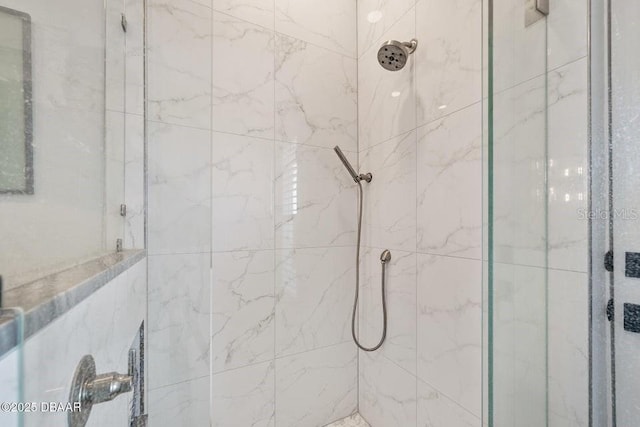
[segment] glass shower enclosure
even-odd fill
[[[640,6],[635,1],[526,1],[490,0],[485,4],[485,205],[484,344],[485,365],[484,414],[488,426],[635,426],[640,415],[639,395],[640,301],[640,203],[636,190],[640,184],[640,119],[640,61],[633,47],[640,38]]]

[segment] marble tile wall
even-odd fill
[[[359,159],[361,171],[373,173],[373,181],[365,187],[364,246],[361,264],[363,289],[360,316],[360,335],[367,346],[379,340],[382,324],[380,290],[380,251],[388,249],[393,253],[387,275],[388,329],[386,342],[378,353],[359,353],[359,412],[372,427],[399,426],[480,426],[482,365],[481,306],[482,183],[481,34],[481,1],[403,0],[386,1],[358,0],[358,56]],[[378,45],[386,39],[407,40],[418,38],[418,47],[403,70],[391,73],[381,68],[376,59]]]
[[[358,1],[359,158],[361,170],[373,172],[373,182],[366,186],[365,228],[362,267],[364,272],[360,333],[366,343],[376,343],[381,327],[379,251],[388,247],[393,253],[388,279],[389,328],[387,342],[378,355],[360,354],[360,412],[371,425],[480,425],[481,408],[482,136],[481,75],[481,2],[409,1]],[[519,419],[540,426],[545,401],[545,378],[549,376],[550,425],[585,425],[587,394],[587,334],[586,301],[587,223],[577,216],[587,203],[587,123],[586,2],[554,1],[549,19],[524,29],[522,1],[496,1],[495,129],[496,139],[495,193],[497,278],[501,287],[496,306],[499,331],[496,337],[496,359],[506,371],[499,379],[504,411],[497,414],[509,426]],[[380,42],[387,39],[406,40],[417,36],[420,45],[405,68],[397,73],[385,72],[374,58]],[[545,264],[548,258],[549,326],[545,330]],[[548,216],[545,216],[545,155],[549,160]],[[545,370],[544,340],[549,333],[549,368]],[[583,321],[565,323],[572,314]],[[545,27],[548,35],[547,46],[543,43]],[[547,69],[543,57],[548,47]]]
[[[211,103],[212,11],[209,5],[189,0],[168,1],[148,0],[147,5],[147,160],[148,226],[147,230],[149,271],[148,302],[149,323],[148,356],[149,422],[154,425],[167,426],[185,423],[195,426],[208,426],[210,417],[211,325],[211,227],[212,210]]]
[[[158,351],[150,357],[150,385],[160,421],[193,417],[193,425],[227,426],[238,409],[251,425],[323,425],[359,410],[371,425],[479,426],[481,413],[482,130],[481,1],[375,0],[317,2],[277,0],[149,0],[149,278],[150,345]],[[585,224],[571,221],[585,182],[578,172],[583,159],[582,112],[584,50],[578,38],[561,34],[560,23],[572,22],[580,33],[579,20],[567,17],[575,7],[561,1],[550,24],[549,109],[550,156],[566,167],[550,170],[550,185],[576,192],[576,206],[550,201],[549,227],[558,229],[551,247],[556,269],[580,273]],[[374,181],[366,187],[360,333],[367,344],[380,333],[379,252],[388,247],[394,255],[389,269],[389,339],[377,354],[356,354],[349,336],[349,314],[354,276],[355,188],[330,148],[337,143],[360,168],[374,173]],[[536,123],[544,93],[536,78],[548,71],[524,65],[505,74],[502,95],[507,115],[525,128],[503,128],[509,139]],[[418,38],[421,43],[404,70],[392,74],[380,68],[374,55],[381,40]],[[520,235],[521,245],[502,245],[505,264],[525,259],[536,269],[537,226],[510,221],[503,229]],[[574,381],[573,371],[558,370],[568,362],[565,355],[550,363],[550,382],[558,393]],[[514,150],[505,159],[534,168],[536,132],[531,133],[534,151]],[[563,399],[553,409],[556,419],[567,419],[583,399]],[[535,32],[509,28],[536,51]],[[535,208],[537,180],[519,183],[533,192],[522,200]],[[517,328],[528,320],[515,318],[507,304],[505,318]],[[559,298],[579,307],[572,293],[559,293]],[[571,333],[558,325],[556,342]],[[570,121],[576,133],[552,124]],[[562,322],[563,312],[554,311],[549,321]],[[501,13],[508,17],[515,13],[506,1]],[[527,297],[512,291],[506,301]],[[567,167],[578,175],[565,181]],[[586,342],[577,339],[576,354]]]
[[[355,165],[358,152],[357,98],[356,1],[338,0],[323,2],[276,0],[148,0],[149,70],[148,136],[149,166],[149,246],[150,380],[152,406],[162,409],[154,417],[157,425],[172,425],[188,416],[192,425],[323,426],[357,411],[357,352],[349,341],[350,301],[355,274],[355,193],[348,176],[331,148],[339,144]],[[184,413],[192,408],[198,415]]]

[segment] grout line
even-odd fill
[[[494,92],[493,95],[494,97],[524,84],[529,83],[534,80],[542,77],[546,77],[550,73],[557,71],[560,69],[578,62],[588,57],[588,55],[583,55],[578,58],[557,66],[552,69],[546,70],[543,73],[537,74],[524,80],[507,87]],[[486,98],[483,92],[483,99],[487,99]]]
[[[365,55],[373,48],[378,45],[380,41],[384,40],[384,37],[389,31],[392,28],[408,14],[411,10],[415,8],[418,2],[417,1],[411,6],[399,17],[384,29],[382,35],[375,39],[371,43],[362,53],[363,54],[358,55],[358,51],[356,54],[359,61],[364,55]]]
[[[336,246],[318,246],[290,247],[268,248],[256,248],[236,249],[219,251],[213,250],[189,251],[181,252],[159,253],[148,253],[147,257],[174,255],[188,255],[207,254],[211,253],[215,254],[236,253],[256,252],[279,251],[293,251],[317,249],[334,249],[339,248],[341,249],[354,247],[354,245],[340,245]]]
[[[169,384],[167,384],[157,387],[152,387],[148,389],[149,392],[156,391],[183,384],[191,382],[194,382],[205,378],[209,378],[210,374],[208,373],[203,375],[202,375],[192,378],[184,380]]]
[[[421,382],[431,388],[461,409],[479,421],[482,417],[477,415],[465,407],[445,393],[438,389],[428,382],[423,380],[416,376],[416,382],[417,384]]]
[[[273,66],[272,70],[273,88],[273,125],[272,154],[271,177],[272,194],[271,209],[273,221],[272,226],[274,242],[274,247],[276,243],[277,223],[276,216],[276,180],[277,146],[275,138],[276,132],[276,71],[278,50],[277,52],[275,29],[276,25],[275,11],[276,7],[276,0],[272,0],[273,16]],[[274,374],[273,375],[273,415],[274,425],[277,425],[277,416],[276,403],[278,376],[276,360],[275,356],[277,345],[277,318],[276,314],[277,296],[277,276],[276,272],[277,266],[276,250],[274,249],[272,260],[273,294],[273,350],[272,361]]]
[[[413,74],[413,87],[415,99],[414,99],[416,132],[414,140],[415,174],[416,181],[415,190],[415,221],[414,228],[416,235],[414,271],[414,294],[415,308],[414,306],[415,325],[414,348],[416,349],[415,366],[415,403],[415,419],[416,427],[418,424],[418,306],[420,299],[418,296],[418,247],[418,182],[418,151],[419,142],[418,135],[418,80],[418,75],[417,56],[412,60]],[[414,13],[414,20],[413,37],[417,37],[418,27],[418,2],[416,1],[413,7]]]
[[[210,242],[209,265],[209,291],[210,295],[209,302],[209,383],[209,421],[212,426],[214,423],[214,416],[213,412],[214,404],[214,385],[213,376],[214,354],[213,338],[214,324],[214,275],[213,250],[215,238],[214,233],[214,188],[213,175],[214,153],[213,116],[213,95],[214,91],[213,78],[213,74],[214,60],[213,56],[214,40],[214,28],[213,9],[211,9],[210,16],[210,35],[209,58],[209,73],[210,83],[209,106],[209,146],[210,150],[209,157],[210,162],[209,167],[210,207],[209,216],[210,224]]]
[[[350,343],[351,341],[347,340],[341,342],[319,347],[294,353],[278,356],[274,356],[260,361],[249,363],[244,365],[212,372],[212,376],[214,376],[225,373],[237,371],[245,368],[258,366],[264,364],[274,364],[274,371],[275,369],[275,361],[298,356],[317,351],[324,350],[335,347]]]
[[[356,148],[356,160],[358,170],[361,170],[360,143],[360,69],[359,44],[359,0],[355,0],[355,23],[356,59],[355,63],[356,69]],[[360,360],[361,354],[360,350],[356,345],[356,411],[360,414],[360,373],[361,367]],[[357,209],[358,207],[358,200],[354,199],[354,204],[356,208],[356,215],[358,215]],[[358,336],[361,336],[360,331],[361,323],[358,318]],[[355,261],[359,263],[359,259]]]
[[[286,33],[282,32],[276,30],[275,7],[274,3],[273,18],[273,28],[268,28],[263,25],[252,22],[240,17],[231,14],[223,11],[213,9],[213,12],[220,14],[253,26],[259,27],[276,35],[282,36],[294,39],[335,54],[350,59],[358,61],[357,50],[355,56],[350,55],[325,46],[322,46],[316,43],[293,36]]]
[[[417,377],[418,369],[418,333],[419,329],[418,316],[418,307],[420,299],[418,293],[418,258],[417,254],[418,248],[418,219],[419,215],[418,197],[419,171],[418,152],[419,143],[418,132],[418,112],[419,106],[418,85],[419,79],[416,65],[418,56],[416,55],[413,59],[412,63],[414,80],[413,84],[415,100],[414,98],[415,118],[416,132],[414,140],[415,174],[415,217],[414,229],[416,234],[415,243],[414,270],[414,297],[415,305],[414,309],[415,321],[414,337],[415,359],[415,363],[414,367],[415,371],[415,419],[416,427],[418,424],[418,381]],[[418,19],[417,9],[418,0],[414,5],[414,37],[417,37]]]
[[[564,272],[580,274],[588,274],[588,272],[586,271],[575,270],[567,269],[551,268],[543,266],[517,263],[510,263],[506,262],[494,261],[494,264],[504,266],[518,267],[522,267],[536,269],[540,269],[547,270],[555,272]],[[483,262],[487,262],[487,260],[482,260]]]
[[[363,153],[375,147],[377,147],[383,144],[404,136],[412,132],[417,131],[425,127],[433,124],[457,113],[459,113],[467,109],[474,107],[479,104],[482,104],[483,100],[478,100],[459,108],[455,110],[450,111],[443,115],[439,117],[419,125],[417,125],[411,129],[397,134],[382,141],[376,142],[370,145],[366,148],[362,149]],[[417,122],[417,111],[416,113],[416,124]],[[417,104],[417,98],[416,101]]]

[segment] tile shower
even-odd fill
[[[213,425],[321,426],[358,412],[372,425],[426,425],[430,419],[459,419],[476,426],[481,416],[481,194],[481,76],[481,2],[393,1],[186,1],[149,1],[149,212],[150,422],[197,424],[211,415]],[[356,191],[331,148],[338,144],[361,170],[373,172],[373,183],[365,185],[360,332],[366,343],[379,336],[379,252],[386,247],[394,253],[389,272],[389,333],[384,350],[373,354],[358,353],[350,337],[350,315],[355,277]],[[375,58],[379,43],[386,39],[408,40],[415,37],[421,43],[406,69],[392,74],[382,69]],[[451,205],[431,205],[428,201],[447,197]],[[367,15],[376,9],[383,16],[378,22]]]
[[[146,248],[146,258],[25,345],[26,366],[35,369],[62,334],[70,333],[85,344],[50,353],[62,371],[27,383],[31,398],[65,400],[63,383],[79,352],[99,353],[103,363],[116,363],[125,354],[117,349],[104,350],[104,343],[128,345],[130,327],[146,320],[147,408],[150,426],[447,427],[483,426],[483,320],[483,277],[487,264],[484,216],[486,116],[486,2],[477,0],[146,0],[146,15],[129,16],[131,29],[146,27],[146,93],[140,68],[123,98],[106,98],[106,139],[123,126],[128,137],[122,185],[128,210],[123,238],[125,248]],[[586,206],[586,199],[565,200],[562,195],[588,193],[586,175],[567,180],[562,173],[566,168],[587,167],[587,64],[584,20],[587,12],[571,0],[556,0],[547,23],[519,31],[521,0],[496,0],[497,48],[521,58],[509,68],[510,55],[496,55],[495,111],[503,119],[495,128],[497,147],[507,147],[496,156],[497,192],[510,193],[515,169],[532,166],[546,155],[558,162],[545,181],[517,183],[528,190],[496,207],[496,279],[504,291],[497,299],[498,319],[512,335],[496,343],[497,357],[506,361],[495,380],[504,385],[504,405],[495,412],[499,427],[515,425],[515,419],[528,419],[533,427],[545,425],[534,409],[549,402],[548,426],[588,426],[588,326],[569,322],[574,315],[587,319],[587,225],[571,215]],[[373,173],[372,183],[364,183],[364,212],[360,270],[361,296],[357,320],[359,338],[366,346],[376,343],[381,333],[380,253],[387,248],[392,254],[387,280],[388,333],[383,348],[370,353],[358,350],[351,338],[351,314],[356,276],[357,192],[354,184],[332,149],[338,144],[358,171]],[[378,48],[384,40],[415,40],[419,45],[402,71],[388,72],[377,63]],[[530,52],[548,54],[546,65],[532,64],[509,43],[520,40]],[[104,408],[94,416],[99,426],[126,422]],[[545,320],[550,326],[548,354],[534,346]],[[111,323],[94,335],[76,324],[98,322],[101,312]],[[540,209],[539,193],[547,186],[557,193],[548,200],[548,217]],[[548,319],[541,318],[541,287],[548,276]],[[542,121],[548,124],[548,154],[540,146]],[[538,362],[548,355],[546,384],[540,381]],[[518,390],[518,380],[527,383],[528,408]],[[530,142],[526,151],[507,144],[514,140]],[[130,45],[130,55],[141,59],[143,47]],[[114,314],[99,311],[105,304],[120,307]],[[549,44],[538,43],[544,27]],[[546,225],[549,242],[537,234]],[[26,425],[48,422],[35,417]],[[518,304],[534,307],[517,313]]]

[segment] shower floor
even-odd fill
[[[356,413],[352,415],[337,421],[326,426],[327,427],[371,427],[359,414],[360,413]]]

